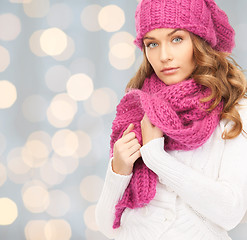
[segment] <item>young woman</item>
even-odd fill
[[[126,93],[117,108],[117,114],[112,126],[111,143],[111,158],[107,172],[104,187],[96,209],[96,218],[100,230],[110,239],[125,240],[224,240],[231,239],[226,232],[237,226],[243,219],[247,210],[247,160],[246,156],[247,140],[247,101],[246,96],[247,86],[245,77],[230,55],[234,46],[234,32],[225,13],[219,8],[213,0],[141,0],[135,14],[137,34],[135,44],[144,52],[144,60],[138,71],[128,84]]]

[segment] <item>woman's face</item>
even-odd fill
[[[193,44],[190,35],[188,31],[179,29],[174,29],[163,28],[159,29],[155,29],[149,32],[145,35],[143,39],[146,55],[149,62],[153,68],[156,74],[165,84],[170,85],[175,84],[184,80],[190,77],[195,68],[195,64],[193,54]]]

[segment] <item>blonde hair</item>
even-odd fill
[[[231,139],[237,137],[243,130],[242,122],[239,114],[237,108],[239,101],[246,96],[247,88],[247,82],[244,74],[240,67],[229,54],[214,50],[209,44],[199,37],[191,33],[190,33],[194,48],[194,56],[196,64],[196,67],[191,76],[198,83],[211,89],[211,96],[200,100],[204,102],[212,100],[212,104],[208,111],[213,110],[220,102],[223,98],[224,106],[221,115],[221,119],[226,119],[233,122],[233,126],[229,131],[225,131],[222,135],[222,139]],[[130,80],[126,87],[126,91],[132,88],[141,89],[145,79],[150,76],[154,71],[147,59],[144,47],[143,52],[144,57],[141,65],[134,77]]]

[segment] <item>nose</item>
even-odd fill
[[[160,49],[160,61],[162,62],[166,62],[172,60],[172,54],[170,49],[168,45],[162,45]]]

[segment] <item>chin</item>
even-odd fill
[[[166,85],[170,86],[168,85],[174,85],[178,83],[183,81],[183,79],[169,79],[171,80],[167,79],[161,79],[161,81],[163,81]]]

